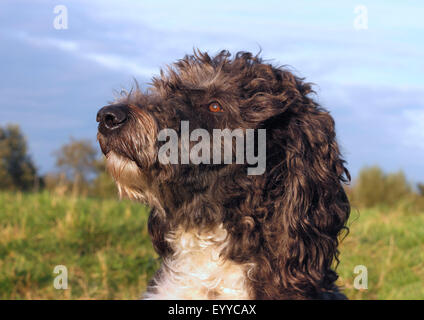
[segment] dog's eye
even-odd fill
[[[223,108],[221,106],[218,102],[213,102],[209,104],[209,111],[216,113],[217,112],[223,112]]]

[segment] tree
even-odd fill
[[[69,143],[65,144],[59,149],[54,152],[56,159],[56,165],[60,172],[50,173],[45,177],[45,184],[47,189],[58,194],[63,195],[72,189],[73,195],[80,194],[104,198],[115,198],[117,194],[116,186],[110,175],[106,172],[104,156],[98,157],[99,153],[90,140],[83,139],[79,140],[71,138]]]
[[[9,124],[4,128],[0,127],[0,189],[27,190],[33,187],[38,180],[36,173],[36,168],[31,158],[28,154],[26,140],[21,131],[18,125]]]
[[[403,172],[399,171],[394,173],[387,174],[385,180],[385,192],[384,203],[390,205],[394,205],[412,193],[412,189]]]
[[[73,192],[79,192],[83,189],[87,189],[88,182],[97,172],[97,158],[98,154],[97,149],[94,148],[90,140],[86,140],[84,139],[78,140],[71,138],[69,143],[65,144],[58,150],[54,152],[56,159],[56,166],[65,174],[67,178],[73,185]]]
[[[361,205],[366,207],[370,207],[375,205],[381,202],[384,195],[384,173],[379,167],[375,166],[376,167],[371,167],[365,168],[360,171],[359,176],[355,184],[354,189],[354,199]]]
[[[368,167],[361,170],[358,178],[353,189],[353,195],[354,201],[358,204],[366,207],[370,207],[381,204],[390,206],[394,205],[411,194],[411,188],[403,172],[387,174],[384,173],[381,168],[375,166],[373,167]]]
[[[418,191],[421,196],[424,196],[424,184],[422,183],[418,183],[417,185]]]

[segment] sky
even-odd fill
[[[349,169],[354,177],[363,166],[378,165],[388,172],[403,170],[411,182],[424,181],[424,13],[424,1],[365,0],[361,1],[265,1],[196,1],[76,0],[70,1],[0,0],[0,125],[18,123],[26,136],[30,153],[41,173],[55,169],[53,152],[72,137],[95,140],[97,129],[95,117],[99,108],[113,101],[116,91],[130,89],[135,78],[143,86],[147,86],[152,77],[159,73],[160,68],[192,52],[194,47],[212,54],[226,48],[233,53],[242,50],[256,53],[261,49],[262,57],[277,65],[288,65],[298,75],[315,84],[318,102],[331,112],[336,122],[337,137]],[[67,8],[67,29],[55,29],[54,22],[59,13],[53,10],[59,4]]]

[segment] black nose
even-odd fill
[[[99,122],[99,131],[103,134],[108,134],[124,125],[128,118],[129,108],[125,105],[109,105],[111,106],[106,106],[99,110],[97,114],[96,121]]]

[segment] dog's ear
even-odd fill
[[[337,276],[331,267],[338,254],[338,238],[340,231],[344,229],[351,210],[342,184],[350,179],[349,173],[345,167],[335,137],[335,124],[328,112],[318,106],[307,94],[311,90],[308,84],[303,85],[299,79],[292,77],[291,90],[286,92],[281,102],[282,113],[267,120],[265,126],[267,130],[267,173],[269,201],[273,213],[265,227],[264,234],[269,234],[268,245],[269,259],[275,270],[280,270],[279,278],[280,288],[290,288],[297,292],[314,296],[323,291],[331,291]],[[292,102],[287,107],[287,101]]]
[[[270,120],[278,118],[277,116],[287,111],[295,104],[307,104],[309,101],[308,94],[313,92],[310,84],[303,82],[303,79],[297,77],[288,71],[276,68],[268,64],[257,64],[253,70],[248,69],[248,72],[256,74],[253,78],[245,76],[241,81],[244,92],[248,93],[249,98],[245,100],[241,107],[241,115],[242,119],[253,127],[257,127],[259,123],[267,122]]]

